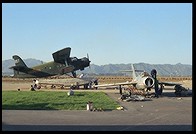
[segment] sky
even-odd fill
[[[13,55],[17,54],[23,59],[32,58],[44,61],[45,62],[53,61],[52,53],[57,51],[66,47],[71,47],[71,52],[70,56],[79,58],[86,57],[88,54],[92,64],[100,65],[113,64],[145,63],[154,64],[175,64],[179,63],[192,65],[192,3],[94,3],[12,3],[2,3],[2,60],[12,59]]]

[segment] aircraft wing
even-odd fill
[[[62,49],[56,52],[55,52],[52,54],[53,56],[54,61],[60,63],[65,64],[65,60],[70,57],[71,48],[69,47]]]
[[[108,84],[104,84],[94,85],[94,87],[109,87],[114,86],[127,85],[131,85],[138,84],[136,82],[132,82],[126,81],[128,82],[115,83]]]
[[[183,85],[179,83],[167,82],[158,82],[158,84],[163,84],[161,85],[170,86],[181,85]]]
[[[41,79],[39,80],[39,84],[44,85],[54,85],[67,87],[74,86],[82,86],[90,83],[90,81],[84,80],[80,78],[68,78],[66,79]]]

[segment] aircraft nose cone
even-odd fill
[[[85,57],[83,59],[82,57],[83,65],[87,67],[88,66],[90,66],[90,62],[92,61],[88,60],[90,59]]]
[[[92,61],[88,60],[88,66],[90,66],[90,62]]]
[[[89,65],[91,61],[87,58],[86,57],[86,61]]]

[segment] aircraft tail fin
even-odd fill
[[[28,77],[28,73],[27,75],[28,71],[32,70],[31,69],[27,67],[27,66],[24,62],[19,56],[15,55],[14,54],[13,58],[15,61],[15,66],[10,67],[9,69],[13,69],[14,71],[14,77],[22,77],[20,78],[24,77]]]
[[[15,66],[27,67],[27,66],[24,62],[19,56],[15,55],[14,54],[13,58],[15,61]]]
[[[131,64],[132,70],[133,74],[132,72],[133,79],[136,78],[136,74],[133,64]]]
[[[131,66],[132,70],[120,70],[123,72],[132,72],[132,75],[133,79],[136,78],[136,72],[144,72],[144,70],[139,70],[134,68],[133,64],[131,64]]]

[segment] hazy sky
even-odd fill
[[[136,63],[142,62],[152,64],[175,64],[179,63],[192,65],[192,3],[162,3],[158,4],[148,3],[141,4],[133,3],[104,3],[90,4],[80,3],[76,4],[72,3],[39,3],[35,4],[11,3],[2,3],[2,60],[11,59],[14,54],[19,55],[22,59],[33,58],[47,62],[53,60],[52,53],[66,47],[71,47],[71,57],[75,56],[79,58],[86,57],[87,53],[88,53],[92,64],[101,65],[107,64]]]

